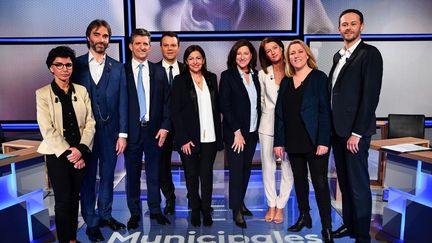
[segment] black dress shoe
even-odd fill
[[[200,211],[198,210],[192,210],[191,215],[191,224],[195,227],[200,227],[201,225]]]
[[[116,231],[118,230],[125,229],[126,227],[125,225],[119,222],[112,217],[107,220],[100,219],[99,221],[99,225],[102,227],[109,226],[112,230]]]
[[[89,227],[86,229],[86,233],[88,237],[88,239],[92,242],[100,242],[105,240],[99,228],[100,227]]]
[[[322,241],[325,243],[334,243],[334,241],[331,233],[332,233],[331,229],[324,229],[321,231],[322,235]]]
[[[211,226],[213,223],[212,217],[210,212],[204,212],[203,210],[202,214],[203,218],[203,225],[207,227]]]
[[[150,219],[154,219],[156,220],[158,224],[162,225],[171,224],[171,223],[163,214],[159,213],[157,214],[150,214]]]
[[[132,230],[138,228],[140,219],[140,216],[138,215],[132,215],[127,223],[127,228],[128,230]]]
[[[175,211],[175,202],[171,202],[167,201],[166,204],[165,208],[164,209],[164,214],[167,215],[173,215]]]
[[[238,211],[233,210],[233,220],[238,227],[243,228],[247,228],[247,225],[242,213],[240,210]]]
[[[241,210],[242,214],[248,216],[253,216],[252,212],[248,209],[247,209],[245,205],[243,203]]]
[[[293,232],[297,232],[301,231],[303,227],[312,228],[312,221],[309,213],[301,213],[296,223],[290,227],[289,226],[288,231]]]
[[[331,234],[333,238],[342,238],[348,236],[350,236],[350,233],[348,229],[345,225],[340,226],[337,230],[332,232]]]

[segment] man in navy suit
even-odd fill
[[[382,81],[383,67],[383,61],[380,53],[376,47],[367,44],[362,41],[360,35],[364,27],[363,16],[359,10],[349,9],[342,12],[339,19],[339,30],[344,42],[344,47],[336,53],[333,59],[333,65],[329,77],[329,88],[331,92],[333,126],[332,133],[332,144],[339,184],[342,194],[342,208],[344,225],[332,234],[334,238],[349,236],[356,239],[356,242],[370,242],[369,230],[370,226],[372,203],[368,169],[368,153],[371,137],[376,132],[376,122],[375,111],[378,104]]]
[[[160,187],[163,194],[166,200],[166,204],[164,209],[164,213],[169,215],[174,214],[175,208],[175,189],[174,184],[172,180],[171,167],[171,161],[173,146],[174,131],[172,129],[168,134],[168,135],[163,146],[162,151],[160,166]],[[165,69],[168,80],[168,84],[171,89],[174,77],[178,75],[182,71],[184,67],[183,63],[177,61],[177,54],[179,49],[180,41],[177,34],[173,32],[164,32],[161,37],[160,46],[163,58],[160,62],[156,63]]]
[[[131,216],[127,224],[128,229],[133,229],[137,228],[141,217],[140,192],[140,182],[143,152],[145,155],[145,166],[147,190],[147,201],[151,219],[156,219],[159,224],[170,224],[169,220],[162,214],[160,206],[161,201],[159,177],[160,161],[163,144],[171,127],[169,104],[169,90],[166,73],[162,67],[147,60],[151,47],[150,33],[144,29],[136,29],[131,34],[129,47],[132,52],[132,60],[125,65],[129,103],[129,129],[128,146],[125,152],[126,182],[127,203]]]
[[[114,219],[111,214],[112,210],[114,173],[118,155],[126,149],[126,139],[128,131],[128,103],[125,74],[123,65],[106,54],[111,34],[111,28],[105,20],[96,19],[89,24],[86,31],[87,45],[89,49],[88,53],[77,58],[73,74],[73,81],[86,87],[90,95],[94,117],[96,121],[96,130],[92,155],[86,166],[87,170],[81,193],[81,212],[87,227],[86,232],[91,242],[104,241],[99,226],[108,226],[113,230],[125,229],[125,225]],[[96,194],[95,189],[97,169],[99,164],[99,185],[98,212],[95,211]]]

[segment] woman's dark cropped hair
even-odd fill
[[[74,63],[76,58],[75,51],[69,47],[67,46],[59,46],[52,49],[51,50],[48,55],[46,61],[47,67],[50,68],[54,61],[57,57],[68,58],[68,56],[71,60],[73,64]]]
[[[203,65],[202,64],[201,72],[203,76],[206,76],[208,73],[206,64],[207,62],[205,53],[203,49],[198,45],[191,45],[185,50],[183,58],[183,63],[187,64],[187,60],[190,54],[195,51],[198,51],[201,55],[205,61]],[[187,65],[185,65],[184,69],[185,73],[187,71],[189,71],[189,66]]]
[[[239,48],[243,46],[247,46],[249,49],[252,55],[251,62],[250,60],[249,67],[250,69],[254,69],[256,67],[257,61],[257,54],[256,50],[253,45],[249,41],[245,39],[241,39],[236,42],[231,49],[228,56],[227,62],[227,66],[229,69],[232,68],[236,68],[237,65],[236,60],[237,52]]]

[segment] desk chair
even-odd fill
[[[424,124],[425,120],[425,115],[397,114],[388,114],[388,138],[414,137],[423,139],[425,134],[425,128]]]

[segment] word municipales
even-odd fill
[[[124,236],[117,232],[113,233],[107,243],[129,242],[127,243],[169,243],[173,242],[180,243],[238,243],[247,243],[249,242],[254,243],[321,243],[322,241],[318,235],[314,234],[307,234],[303,236],[296,234],[287,234],[282,236],[279,231],[272,231],[271,234],[258,234],[250,236],[244,236],[240,234],[232,235],[225,235],[225,231],[218,231],[216,235],[211,235],[209,234],[197,236],[195,231],[189,231],[186,236],[182,235],[162,235],[158,234],[150,235],[140,235],[144,232],[137,232]]]

